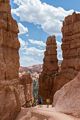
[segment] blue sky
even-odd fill
[[[19,27],[19,32],[20,30],[18,37],[19,35],[19,40],[21,44],[20,51],[19,50],[20,56],[20,62],[21,66],[30,66],[36,64],[41,64],[43,61],[44,54],[45,48],[45,44],[46,40],[49,35],[56,35],[56,39],[58,50],[57,48],[58,55],[58,59],[62,59],[61,46],[61,37],[62,39],[61,32],[62,22],[66,16],[73,13],[73,11],[80,11],[80,0],[74,1],[76,0],[11,0],[12,15],[14,19],[16,19],[17,22]]]

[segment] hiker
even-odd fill
[[[49,97],[47,100],[46,98],[47,108],[49,108],[50,101]]]
[[[38,104],[41,105],[43,104],[43,101],[41,96],[39,96],[38,99]]]

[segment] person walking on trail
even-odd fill
[[[43,101],[41,96],[39,96],[38,99],[38,104],[41,105],[43,104]]]

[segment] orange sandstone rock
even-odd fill
[[[24,94],[24,98],[23,98],[25,102],[26,107],[28,105],[31,100],[32,102],[33,94],[33,86],[32,82],[33,84],[32,79],[30,73],[24,72],[20,75],[20,83],[23,87],[21,91],[20,96],[21,99],[20,100],[23,106],[24,101],[23,103],[22,100],[23,102],[21,95],[21,93]],[[22,93],[22,91],[23,91],[23,92]]]
[[[43,99],[44,103],[46,103],[46,99],[49,98],[52,103],[53,95],[53,86],[55,74],[58,72],[58,63],[57,56],[56,45],[56,41],[55,36],[51,36],[49,37],[48,38],[46,44],[46,50],[44,54],[45,55],[44,58],[43,63],[44,61],[43,66],[43,70],[39,78],[39,94]]]
[[[80,106],[79,108],[80,104],[80,71],[77,76],[71,81],[64,85],[60,90],[55,93],[53,103],[55,107],[56,111],[64,113],[75,116],[75,117],[79,117],[80,119]]]
[[[57,75],[54,81],[54,92],[55,92],[59,89],[65,84],[74,78],[80,70],[80,14],[76,14],[75,11],[73,14],[66,17],[63,23],[62,32],[63,37],[62,40],[62,47],[63,57],[63,61],[61,67],[61,73],[58,74],[58,77]]]
[[[11,79],[9,80],[18,78],[19,62],[19,55],[18,51],[20,46],[20,44],[18,40],[18,31],[19,33],[18,27],[16,21],[12,18],[11,13],[10,4],[9,6],[9,2],[10,1],[6,0],[3,3],[3,0],[0,4],[0,80],[4,79],[6,80]]]
[[[11,13],[11,9],[9,4],[9,0],[0,0],[0,120],[14,120],[19,112],[21,108],[19,98],[18,92],[16,88],[18,88],[18,79],[19,63],[19,55],[18,51],[19,51],[20,44],[18,40],[18,34],[19,30],[18,29],[17,22],[12,18]]]

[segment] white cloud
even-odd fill
[[[42,50],[35,47],[29,47],[29,43],[28,42],[23,40],[20,38],[19,37],[20,44],[21,42],[20,53],[20,64],[23,66],[30,66],[35,64],[39,64],[42,63],[44,55],[44,49],[42,49]],[[37,40],[36,39],[36,41],[37,41]]]
[[[44,52],[44,50],[38,49],[35,47],[26,47],[25,50],[25,52],[26,50],[25,55],[30,56],[31,54],[32,58],[34,56],[40,57],[38,56],[42,57]]]
[[[19,37],[19,41],[20,43],[21,49],[25,49],[26,46],[28,46],[28,42],[23,40]]]
[[[62,43],[58,41],[56,41],[57,43],[57,56],[58,60],[63,60],[62,54],[61,45]]]
[[[20,45],[23,46],[25,45],[25,41],[24,41],[20,38],[19,37]]]
[[[14,4],[15,2],[18,6],[17,8],[12,10],[12,13],[17,15],[18,16],[19,16],[21,21],[24,21],[35,24],[40,25],[41,27],[46,33],[51,34],[60,34],[62,23],[63,20],[65,16],[66,16],[72,13],[74,11],[72,10],[67,11],[60,7],[56,7],[49,5],[45,3],[43,3],[39,0],[14,0]]]
[[[38,59],[35,60],[34,56],[33,58],[29,56],[23,56],[20,61],[22,62],[20,62],[21,66],[30,66],[38,64],[41,64],[42,62],[41,58],[40,60]]]
[[[28,41],[32,44],[35,45],[45,47],[46,44],[42,41],[38,40],[29,39]]]
[[[44,54],[45,48],[45,46],[42,50],[35,47],[29,47],[29,44],[26,40],[26,42],[20,38],[19,37],[20,44],[21,42],[20,55],[20,64],[23,66],[30,66],[35,64],[39,64],[43,63]],[[57,54],[58,52],[57,56],[59,60],[62,60],[62,57],[61,44],[63,44],[58,41],[56,41],[57,43]],[[35,41],[32,41],[33,45],[34,43],[33,42]]]
[[[53,34],[57,35],[61,34],[62,21],[64,20],[65,16],[70,15],[68,14],[72,14],[73,10],[71,10],[67,11],[60,7],[56,7],[49,5],[45,3],[43,3],[39,0],[14,0],[14,4],[15,2],[18,6],[17,8],[12,10],[12,13],[17,15],[20,19],[20,21],[31,23],[32,23],[38,27],[40,28],[40,26],[43,30],[44,31],[49,34]],[[20,53],[20,57],[21,55],[20,59],[21,65],[28,66],[30,65],[42,63],[44,55],[44,53],[45,45],[43,41],[41,41],[30,39],[26,42],[20,38],[20,40],[19,38],[21,44]],[[20,32],[19,34],[23,34],[28,33],[28,28],[27,28],[20,23],[18,23]],[[62,58],[61,43],[57,41],[57,48],[58,46],[57,51],[58,55],[57,56],[60,61]],[[35,47],[29,47],[28,44],[34,44],[32,45],[42,46],[43,48],[42,50]],[[28,43],[29,42],[31,43]]]
[[[19,31],[19,35],[23,35],[22,34],[28,33],[28,28],[23,26],[21,23],[18,23]]]

